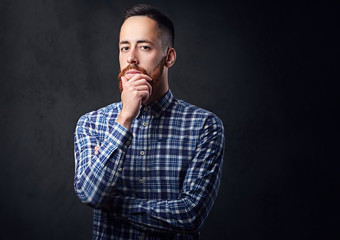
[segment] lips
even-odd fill
[[[125,73],[128,74],[138,74],[141,72],[137,70],[129,70]]]
[[[129,79],[135,75],[137,74],[141,74],[141,72],[137,70],[128,70],[125,74],[125,76]]]

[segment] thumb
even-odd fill
[[[122,80],[119,82],[119,86],[121,93],[125,87],[126,84],[128,80],[127,79],[125,76],[122,76],[120,80]]]
[[[125,84],[127,82],[127,78],[124,76],[122,76],[121,79],[123,84]]]

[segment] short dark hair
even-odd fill
[[[123,16],[124,21],[130,17],[137,16],[146,16],[156,21],[162,33],[164,33],[161,37],[163,47],[174,47],[174,26],[172,20],[165,15],[156,8],[146,4],[137,4],[126,10]]]

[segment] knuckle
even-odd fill
[[[139,95],[138,90],[137,92],[136,90],[132,92],[132,94],[134,97],[138,97]]]

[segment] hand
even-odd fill
[[[121,96],[123,107],[116,121],[126,128],[129,129],[133,120],[137,115],[139,111],[141,104],[146,102],[152,93],[152,88],[149,82],[153,80],[147,75],[143,74],[136,74],[128,80],[125,76],[121,77],[123,89]]]
[[[95,146],[94,150],[94,154],[97,155],[99,150],[99,146]]]

